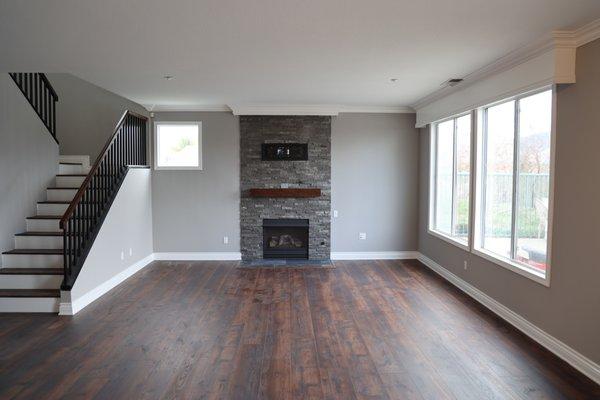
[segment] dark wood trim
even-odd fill
[[[249,197],[264,198],[313,198],[321,196],[321,189],[317,188],[253,188],[248,191]]]
[[[102,161],[106,156],[109,148],[116,138],[126,120],[127,116],[130,115],[141,119],[145,122],[147,121],[147,117],[129,110],[126,110],[122,115],[117,124],[112,135],[106,143],[90,170],[81,186],[62,217],[60,223],[61,229],[64,229],[65,222],[69,219],[86,191],[93,176],[98,169]]]
[[[63,275],[63,268],[0,268],[0,275]]]
[[[7,251],[6,251],[1,254],[16,254],[37,255],[63,255],[63,250],[61,249],[15,249]]]
[[[19,233],[14,235],[17,236],[42,236],[46,237],[51,236],[62,236],[63,234],[62,232],[58,231],[53,232],[51,231],[28,231],[26,232]]]
[[[56,143],[59,144],[56,135],[56,104],[58,101],[58,96],[45,74],[36,72],[20,73],[11,72],[9,75],[29,103],[51,135]]]
[[[0,289],[0,298],[47,298],[45,297],[60,298],[60,290],[56,289]]]

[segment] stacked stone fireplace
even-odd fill
[[[242,259],[248,261],[268,258],[328,260],[330,256],[331,148],[331,118],[324,116],[241,116],[240,121],[240,183],[242,196],[240,214]],[[289,144],[293,154],[298,148],[303,156],[298,159],[279,159],[265,158],[265,144]],[[304,197],[297,195],[281,194],[279,189],[312,189],[321,194]],[[256,189],[277,189],[268,194],[259,196],[253,195]],[[301,152],[307,147],[307,155]]]

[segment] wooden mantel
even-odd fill
[[[321,196],[321,189],[317,188],[253,188],[248,190],[249,197],[266,198],[312,198]]]

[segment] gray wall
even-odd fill
[[[551,264],[551,283],[549,288],[541,285],[427,234],[429,157],[429,129],[422,129],[420,136],[420,194],[419,251],[536,325],[597,363],[600,363],[600,266],[598,248],[600,241],[600,185],[600,164],[598,160],[600,143],[600,39],[577,49],[577,84],[559,87],[557,94],[557,126],[555,196]],[[466,272],[462,267],[464,259],[468,261],[470,266]]]
[[[64,73],[52,73],[46,75],[59,96],[59,101],[57,107],[57,136],[60,143],[60,155],[89,155],[92,164],[107,141],[112,134],[116,124],[123,113],[127,109],[144,115],[148,115],[147,111],[140,105],[70,74]]]
[[[203,170],[174,171],[170,170],[153,170],[153,180],[154,252],[240,252],[239,204],[240,200],[239,177],[239,121],[237,117],[225,112],[167,112],[155,114],[154,121],[202,121],[203,145]],[[223,236],[229,236],[229,244],[223,244]]]
[[[153,250],[152,231],[151,171],[147,169],[130,169],[104,221],[92,248],[72,289],[70,294],[72,302],[76,301],[107,281],[126,270],[137,262],[152,254]],[[125,253],[121,261],[121,251]],[[132,254],[128,253],[131,248]]]
[[[0,77],[0,252],[14,248],[13,234],[25,231],[25,217],[35,215],[37,201],[45,200],[45,190],[52,182],[58,168],[58,146],[35,112],[8,74],[2,73]]]
[[[414,114],[341,114],[332,120],[332,210],[337,210],[340,216],[332,219],[332,252],[344,252],[412,251],[417,249],[418,197],[418,161],[419,141]],[[358,240],[359,231],[367,233],[367,240]]]
[[[418,177],[418,135],[414,126],[415,114],[342,114],[332,119],[332,209],[339,210],[339,217],[332,220],[332,251],[408,251],[417,249]],[[153,196],[154,244],[156,252],[240,252],[239,206],[240,202],[239,173],[239,118],[225,112],[164,112],[155,114],[154,121],[169,120],[190,121],[201,120],[203,124],[204,171],[153,171]],[[358,241],[358,232],[367,232],[367,241]],[[223,244],[223,236],[229,236],[229,245]]]

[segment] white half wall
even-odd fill
[[[129,170],[96,238],[94,243],[71,291],[62,293],[60,315],[73,315],[135,273],[150,263],[153,259],[153,243],[151,177],[151,170],[134,168]]]

